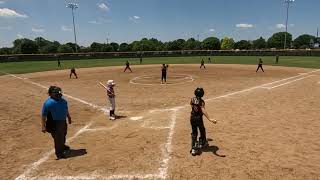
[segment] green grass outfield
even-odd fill
[[[2,71],[3,72],[17,74],[36,72],[53,70],[62,69],[70,69],[71,67],[80,68],[94,67],[113,66],[124,66],[126,60],[129,60],[130,64],[133,65],[139,64],[139,58],[113,58],[111,59],[98,59],[76,60],[61,60],[62,67],[60,68],[57,67],[57,61],[36,61],[16,62],[0,63],[0,74],[3,75]],[[211,58],[212,63],[217,64],[257,64],[259,57],[255,56],[197,56],[198,57],[192,56],[194,57],[157,57],[143,58],[142,65],[149,64],[160,64],[164,63],[169,64],[200,64],[202,57],[207,64],[208,57],[212,57]],[[279,63],[275,64],[275,56],[266,56],[262,58],[265,65],[281,66],[294,67],[313,68],[317,69],[320,68],[320,57],[313,57],[291,56],[284,56],[279,58]]]

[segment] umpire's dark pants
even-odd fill
[[[191,115],[190,121],[192,129],[191,137],[192,139],[192,148],[196,148],[196,145],[198,133],[198,129],[199,127],[200,134],[199,141],[202,141],[199,143],[204,143],[206,140],[206,132],[203,121],[203,116],[201,115]]]
[[[57,121],[54,121],[54,125],[55,127],[53,132],[51,132],[51,135],[54,140],[55,152],[55,153],[58,159],[64,156],[65,145],[67,132],[67,124],[65,120],[61,120]]]

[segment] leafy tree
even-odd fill
[[[129,44],[125,43],[121,43],[119,47],[119,51],[123,52],[127,52],[132,50],[132,48]]]
[[[267,47],[267,44],[265,39],[261,37],[253,41],[253,46],[252,44],[253,49],[263,49]]]
[[[196,44],[197,46],[196,41],[194,38],[191,38],[187,40],[185,44],[185,49],[192,50],[196,49]]]
[[[117,43],[113,42],[109,44],[111,45],[113,50],[111,51],[119,51],[119,44]]]
[[[111,45],[113,43],[109,44],[102,44],[102,45],[101,49],[102,47],[101,52],[112,52],[117,51],[113,48],[115,47]]]
[[[80,46],[75,44],[76,43],[69,42],[65,44],[69,45],[73,50],[73,52],[76,52],[76,47],[77,45],[77,50],[81,49],[80,48]],[[75,45],[76,45],[76,46],[75,47]]]
[[[92,52],[102,52],[103,50],[103,44],[95,42],[93,42],[90,46],[90,48]]]
[[[292,35],[290,33],[282,32],[277,32],[279,33],[275,33],[268,39],[267,44],[269,48],[275,48],[280,49],[284,48],[284,44],[285,34],[287,34],[286,43],[287,47],[290,47],[290,45],[292,41]]]
[[[234,48],[234,43],[235,43],[233,39],[231,38],[226,37],[222,39],[221,45],[221,49],[225,50],[229,50]]]
[[[4,47],[2,48],[0,48],[0,54],[5,55],[13,53],[12,52],[12,48]]]
[[[304,35],[301,35],[294,40],[293,42],[293,46],[296,48],[305,48],[303,49],[310,47],[310,43],[312,39],[313,42],[315,38],[315,36],[310,35],[306,34],[302,34]]]
[[[33,41],[29,39],[23,39],[23,41],[21,43],[19,48],[17,49],[21,51],[19,52],[22,54],[34,54],[38,52],[38,48],[37,44]]]
[[[73,52],[73,48],[69,45],[71,44],[66,43],[68,44],[66,44],[59,46],[58,51],[60,53],[72,53]]]
[[[53,43],[50,43],[44,46],[39,49],[39,52],[43,54],[51,53],[55,53],[58,52],[59,45],[58,47],[57,45]]]
[[[234,44],[234,48],[236,49],[240,49],[241,50],[246,49],[247,50],[251,48],[252,46],[250,42],[245,40],[240,40],[242,41],[239,41]]]
[[[220,50],[220,45],[221,47],[220,40],[218,38],[214,37],[209,37],[205,39],[204,39],[202,43],[202,48],[206,50]]]
[[[185,40],[181,39],[178,39],[171,42],[168,42],[168,50],[183,50],[185,46]]]

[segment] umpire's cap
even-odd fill
[[[204,96],[204,92],[203,88],[199,87],[197,87],[195,91],[194,92],[194,93],[196,97],[200,97],[200,98]]]

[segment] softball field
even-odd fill
[[[256,65],[206,65],[206,70],[200,70],[198,65],[170,65],[168,72],[168,83],[164,85],[160,84],[160,65],[131,66],[133,73],[122,73],[124,67],[106,67],[77,69],[78,79],[69,79],[69,70],[52,71],[18,75],[8,74],[0,77],[1,90],[0,99],[0,140],[1,144],[0,155],[0,179],[156,179],[201,179],[246,180],[250,179],[277,180],[315,180],[320,179],[320,121],[319,117],[320,103],[320,70],[311,69],[264,66],[265,73],[255,71]],[[41,133],[40,114],[43,103],[47,97],[47,90],[50,85],[56,85],[61,87],[68,102],[73,122],[68,128],[68,145],[72,147],[71,157],[57,161],[54,156],[53,141],[49,134]],[[191,144],[190,109],[189,103],[197,86],[203,87],[205,91],[206,108],[210,116],[219,122],[215,125],[205,120],[205,124],[210,146],[203,150],[202,154],[194,157],[189,154]],[[97,82],[105,82],[112,78],[116,83],[116,114],[120,117],[115,121],[110,121],[106,113],[107,100],[105,91]]]

